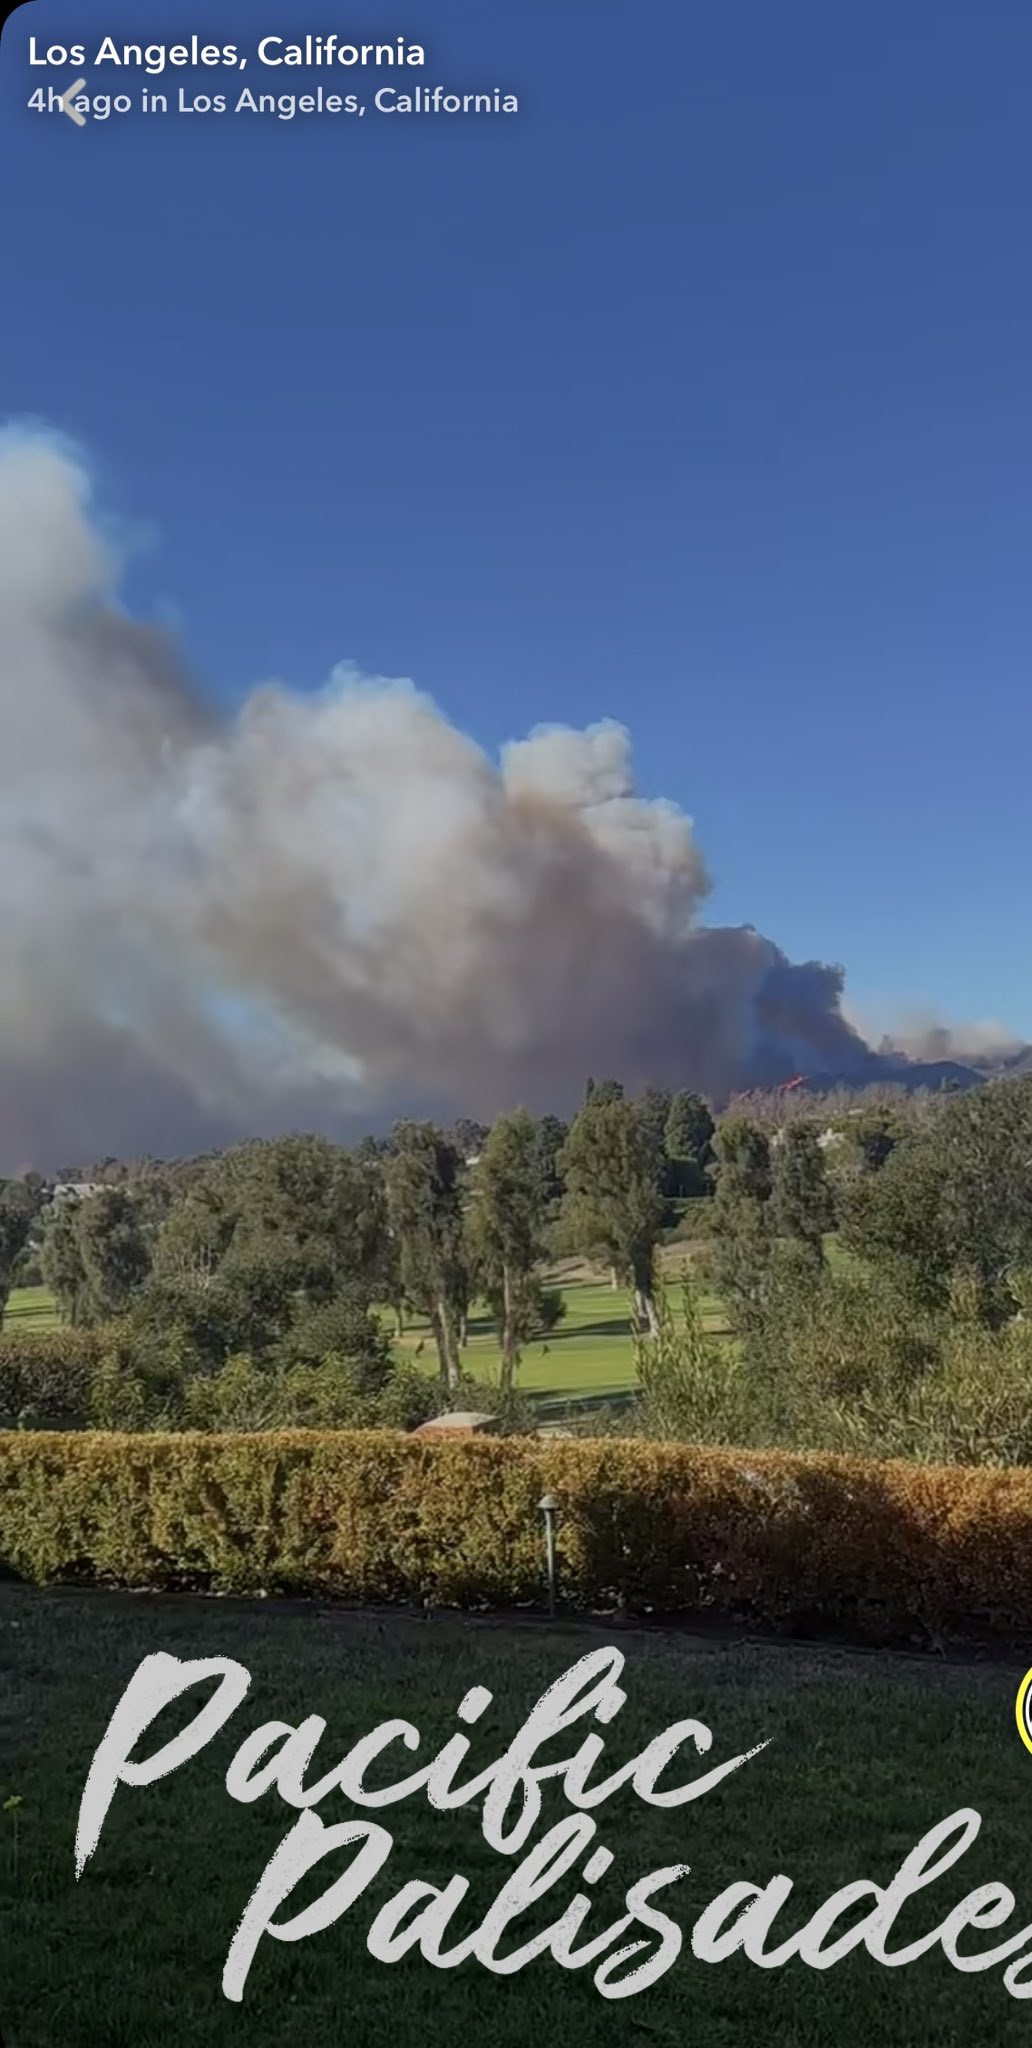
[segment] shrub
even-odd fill
[[[202,1287],[157,1277],[151,1279],[137,1295],[125,1320],[125,1335],[140,1372],[153,1380],[164,1373],[179,1381],[192,1376],[217,1372],[234,1352],[239,1332],[236,1307],[220,1284]]]
[[[713,1203],[711,1194],[689,1197],[672,1205],[675,1219],[664,1233],[665,1242],[673,1244],[691,1244],[708,1239],[712,1235]]]
[[[494,1382],[482,1382],[464,1373],[453,1392],[443,1399],[438,1388],[429,1413],[472,1411],[494,1417],[499,1434],[534,1435],[537,1424],[533,1406],[517,1387],[505,1388]]]
[[[99,1430],[116,1431],[141,1430],[147,1426],[149,1407],[147,1390],[125,1359],[115,1351],[102,1359],[92,1376],[89,1393],[89,1414],[91,1423]]]
[[[270,1368],[243,1356],[231,1359],[217,1375],[189,1380],[184,1386],[182,1412],[186,1427],[214,1431],[256,1431],[292,1428],[412,1428],[436,1412],[440,1401],[434,1383],[410,1366],[402,1367],[377,1384],[369,1385],[368,1361],[330,1356],[317,1363]]]
[[[978,1326],[951,1329],[944,1338],[941,1354],[909,1389],[892,1391],[874,1387],[846,1403],[830,1406],[825,1432],[830,1447],[850,1452],[861,1447],[867,1455],[996,1467],[1027,1466],[1032,1460],[1032,1332],[1026,1323],[1015,1323],[996,1333]]]
[[[31,1333],[3,1333],[0,1337],[0,1425],[17,1426],[23,1417],[35,1426],[73,1427],[87,1423],[90,1413],[90,1382],[101,1355],[102,1341],[97,1331],[58,1329]]]
[[[788,1246],[779,1245],[771,1269],[770,1287],[762,1323],[748,1335],[746,1356],[757,1440],[817,1449],[846,1448],[840,1437],[840,1417],[848,1410],[855,1418],[849,1449],[875,1456],[881,1447],[876,1437],[865,1437],[859,1424],[862,1414],[903,1413],[915,1386],[937,1361],[944,1333],[942,1323],[884,1275],[862,1270],[837,1273],[805,1266]]]
[[[355,1383],[366,1393],[374,1393],[385,1386],[393,1370],[393,1348],[377,1317],[369,1313],[364,1303],[344,1296],[303,1309],[281,1339],[275,1351],[276,1362],[285,1367],[319,1367],[329,1359],[346,1360],[356,1368]]]
[[[665,1287],[657,1294],[658,1334],[635,1341],[635,1364],[640,1393],[635,1420],[646,1435],[661,1438],[739,1444],[752,1435],[750,1388],[737,1348],[706,1336],[696,1297],[687,1273],[683,1275],[680,1323],[673,1314]]]
[[[9,1571],[39,1581],[79,1578],[135,1586],[336,1594],[355,1600],[510,1605],[541,1595],[540,1495],[552,1490],[561,1503],[558,1540],[562,1595],[571,1606],[680,1614],[719,1612],[782,1625],[840,1627],[885,1641],[981,1630],[1008,1636],[1032,1631],[1032,1469],[1000,1471],[618,1441],[465,1440],[439,1443],[392,1432],[295,1432],[242,1435],[128,1435],[20,1433],[0,1434],[0,1559]]]
[[[390,1429],[413,1430],[440,1412],[441,1400],[439,1382],[421,1371],[412,1362],[399,1360],[391,1376],[378,1395],[376,1405],[376,1419],[380,1427]]]
[[[281,1375],[261,1369],[247,1356],[233,1357],[215,1374],[188,1379],[183,1388],[183,1421],[186,1428],[208,1431],[255,1431],[282,1427],[284,1422]]]

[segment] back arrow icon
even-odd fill
[[[71,86],[67,90],[61,97],[60,104],[61,108],[75,123],[81,127],[86,125],[86,117],[77,109],[71,103],[80,93],[86,85],[86,78],[82,78]]]

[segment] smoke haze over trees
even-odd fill
[[[690,821],[676,805],[636,793],[628,734],[605,720],[580,731],[546,727],[488,757],[411,686],[337,671],[319,694],[303,697],[270,683],[221,720],[200,698],[167,635],[128,617],[118,598],[120,561],[81,461],[54,439],[18,431],[0,441],[0,663],[5,742],[0,760],[0,914],[6,966],[0,993],[0,1172],[102,1155],[181,1154],[299,1127],[348,1138],[402,1116],[492,1120],[513,1103],[569,1114],[580,1099],[585,1071],[619,1075],[629,1088],[694,1088],[718,1103],[736,1089],[779,1082],[795,1071],[873,1081],[886,1067],[841,1014],[838,969],[793,963],[753,929],[709,929],[700,921],[709,883]]]

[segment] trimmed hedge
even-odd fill
[[[36,1582],[74,1579],[140,1587],[335,1594],[356,1601],[508,1606],[541,1599],[541,1494],[551,1489],[561,1502],[558,1537],[562,1597],[572,1606],[684,1615],[710,1611],[784,1625],[838,1627],[885,1640],[973,1632],[1013,1635],[1032,1631],[1032,1470],[910,1466],[812,1455],[762,1454],[625,1441],[467,1440],[438,1444],[392,1432],[289,1432],[221,1436],[13,1433],[0,1435],[0,1566]]]

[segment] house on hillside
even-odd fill
[[[817,1135],[817,1142],[823,1151],[836,1148],[844,1142],[844,1133],[829,1126]],[[771,1151],[776,1151],[784,1144],[785,1126],[771,1133],[769,1142]]]

